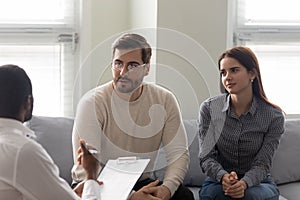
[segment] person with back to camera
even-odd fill
[[[78,139],[83,138],[98,150],[103,165],[109,159],[116,159],[123,156],[136,156],[142,158],[150,158],[150,162],[142,176],[138,181],[134,188],[129,198],[132,200],[136,199],[143,200],[151,199],[156,200],[160,199],[164,200],[171,199],[194,199],[192,192],[182,185],[183,180],[187,171],[189,162],[189,156],[186,133],[182,121],[179,107],[175,97],[171,92],[157,85],[143,82],[144,77],[149,73],[151,53],[151,48],[145,38],[140,35],[132,33],[126,33],[117,38],[112,45],[112,70],[113,80],[95,88],[83,96],[78,104],[73,131],[73,149],[74,157],[77,156],[76,150],[78,147]],[[152,179],[151,174],[153,170],[158,151],[161,145],[165,148],[167,164],[163,182],[159,182]],[[85,173],[81,169],[81,167],[75,164],[72,170],[72,175],[74,182],[79,182],[85,177]]]
[[[0,67],[0,158],[1,162],[0,167],[0,200],[59,200],[75,200],[79,199],[90,200],[100,200],[100,186],[96,179],[96,174],[99,164],[96,158],[88,152],[84,145],[85,141],[80,141],[78,164],[84,167],[87,177],[84,182],[73,190],[71,188],[66,181],[59,177],[59,172],[57,167],[49,155],[42,146],[33,140],[34,134],[31,130],[24,126],[22,123],[31,119],[33,107],[33,99],[31,82],[25,71],[21,68],[15,65],[4,65]]]
[[[208,177],[199,192],[200,200],[248,199],[263,200],[274,200],[279,198],[279,192],[275,184],[270,175],[270,170],[274,153],[278,146],[280,138],[284,131],[284,116],[283,111],[279,107],[268,100],[263,89],[258,61],[255,55],[250,48],[239,46],[225,51],[220,57],[218,61],[221,81],[225,89],[226,93],[210,98],[203,102],[200,107],[199,120],[199,133],[200,150],[199,155],[201,168]]]

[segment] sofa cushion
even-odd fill
[[[184,180],[184,184],[190,186],[198,186],[200,187],[204,181],[206,177],[206,176],[202,171],[200,167],[200,163],[198,158],[199,150],[199,144],[197,131],[198,129],[197,120],[184,120],[184,124],[187,134],[189,147],[190,159],[189,169],[188,170],[186,176]]]
[[[70,185],[72,181],[71,174],[71,169],[73,165],[72,147],[72,143],[71,136],[72,138],[73,119],[66,118],[60,117],[51,117],[33,116],[31,120],[25,124],[29,128],[34,131],[37,137],[36,139],[46,150],[59,168],[60,172],[60,177],[64,178]]]
[[[183,120],[184,124],[187,134],[189,148],[190,158],[190,162],[188,170],[185,178],[183,184],[188,186],[199,187],[201,186],[204,181],[206,177],[203,173],[200,167],[198,156],[199,150],[199,144],[197,136],[197,121],[195,120]],[[160,149],[156,162],[156,170],[154,173],[154,175],[156,179],[163,180],[165,169],[166,164],[165,153],[163,149]]]
[[[293,183],[284,184],[279,186],[278,187],[278,188],[282,197],[285,197],[283,198],[278,200],[298,200],[300,196],[300,190],[299,192],[300,186],[300,182],[295,182]]]
[[[299,142],[300,144],[300,120],[287,119],[285,122],[285,131],[281,138],[279,146],[274,156],[273,161],[273,165],[271,171],[272,176],[277,184],[281,184],[300,180],[300,175],[299,171],[300,167],[300,161],[299,157],[300,147]]]

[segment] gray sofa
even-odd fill
[[[272,175],[279,188],[281,195],[280,199],[299,200],[300,198],[300,160],[299,156],[300,148],[300,119],[293,120],[286,120],[285,126],[286,130],[281,140],[278,150],[275,154],[272,171]],[[25,124],[36,133],[38,142],[46,149],[60,169],[60,175],[70,184],[72,182],[70,173],[73,162],[72,154],[71,135],[73,124],[73,119],[58,117],[51,117],[33,116],[32,120]],[[184,124],[187,131],[189,144],[190,156],[191,156],[189,169],[184,182],[194,193],[196,199],[199,199],[198,192],[206,176],[200,170],[198,158],[198,151],[199,151],[197,135],[197,125],[196,120],[184,120]],[[164,166],[163,161],[164,152],[160,152],[159,156],[157,161],[158,165]],[[154,175],[159,179],[163,178],[163,169],[155,171]]]

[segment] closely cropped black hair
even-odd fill
[[[0,66],[0,117],[15,118],[18,114],[20,110],[21,106],[23,106],[29,96],[32,97],[32,87],[31,80],[23,69],[16,65],[10,64]]]
[[[137,34],[131,33],[127,33],[122,35],[113,42],[112,47],[112,53],[114,57],[114,54],[116,49],[121,49],[125,50],[130,49],[134,50],[135,49],[141,49],[142,53],[142,59],[143,63],[147,63],[147,65],[150,61],[151,55],[152,55],[152,51],[151,47],[148,43],[146,39],[142,36]]]

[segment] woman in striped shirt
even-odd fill
[[[279,199],[279,193],[275,183],[270,176],[270,170],[274,153],[278,146],[280,138],[284,131],[284,116],[282,111],[279,107],[268,100],[263,89],[258,61],[254,53],[247,47],[238,46],[224,52],[220,57],[218,63],[220,74],[220,78],[226,92],[225,93],[208,99],[201,104],[199,116],[200,165],[202,169],[208,177],[199,193],[201,200],[220,199],[259,199],[263,200],[268,199]]]

